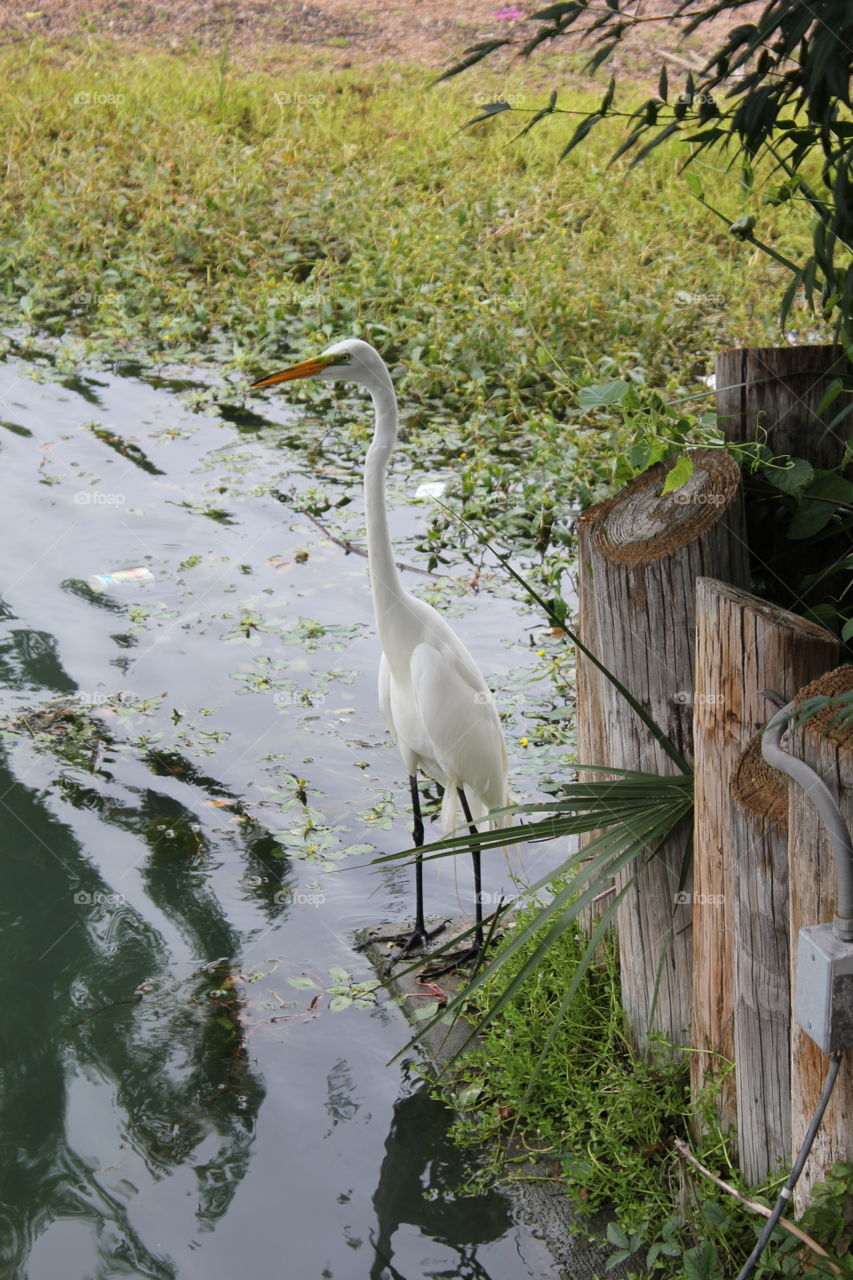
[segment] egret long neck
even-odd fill
[[[396,439],[398,422],[396,399],[389,379],[388,385],[371,389],[376,418],[374,438],[367,454],[364,477],[368,554],[372,594],[380,641],[387,652],[385,639],[394,609],[402,600],[405,594],[395,562],[388,526],[385,493],[385,485],[388,463]]]

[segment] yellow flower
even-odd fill
[[[544,649],[540,649],[536,651],[537,655],[537,656],[542,657],[546,656],[545,650]]]
[[[520,745],[525,749],[529,744],[529,739],[526,737],[522,737],[520,740]]]

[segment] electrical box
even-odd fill
[[[804,927],[800,930],[798,944],[795,1016],[797,1024],[827,1053],[853,1046],[853,943],[838,940],[831,924]]]

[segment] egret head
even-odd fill
[[[390,379],[382,359],[371,345],[359,339],[347,339],[330,346],[319,355],[251,383],[251,389],[261,389],[292,380],[312,377],[328,381],[346,381],[358,383],[369,388],[375,387],[379,383],[389,383]]]

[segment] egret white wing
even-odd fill
[[[498,714],[489,690],[466,651],[462,661],[452,648],[426,641],[414,647],[410,664],[411,686],[415,706],[439,768],[452,787],[463,787],[475,818],[481,818],[487,810],[508,804],[506,752]]]

